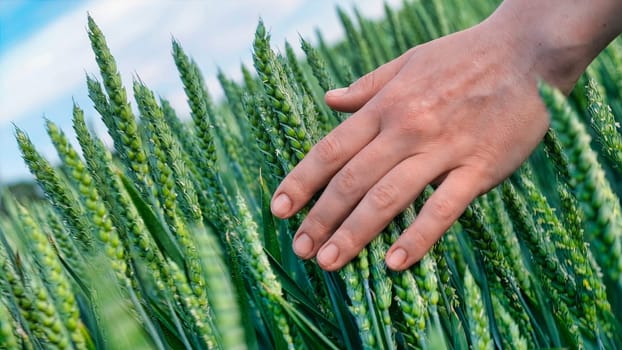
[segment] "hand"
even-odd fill
[[[505,27],[509,22],[490,20],[471,28],[416,47],[358,80],[349,87],[328,92],[325,100],[332,109],[355,113],[321,140],[282,182],[275,192],[272,204],[272,213],[281,218],[290,217],[302,208],[316,192],[325,189],[295,234],[293,248],[297,255],[306,260],[317,255],[317,262],[325,270],[338,270],[354,257],[398,214],[414,201],[427,184],[439,185],[413,222],[387,252],[386,261],[389,268],[396,270],[406,269],[420,259],[463,212],[472,200],[496,186],[520,166],[538,144],[548,128],[549,122],[546,110],[538,95],[537,79],[544,78],[569,91],[578,75],[545,62],[556,62],[544,56],[539,40],[525,40]],[[558,71],[565,73],[558,81],[549,73]]]
[[[416,47],[358,80],[348,88],[331,91],[326,95],[326,102],[333,109],[355,113],[321,140],[283,181],[276,191],[272,209],[276,216],[284,218],[292,215],[303,207],[315,193],[325,187],[324,191],[299,228],[294,238],[294,252],[304,260],[316,256],[318,264],[325,270],[338,270],[354,257],[398,214],[414,201],[427,184],[436,183],[438,187],[418,214],[415,220],[387,252],[386,263],[392,269],[399,270],[407,268],[420,259],[462,213],[473,199],[495,186],[520,166],[540,141],[548,127],[547,113],[538,96],[536,77],[530,72],[531,65],[517,47],[510,46],[495,33],[478,26]]]

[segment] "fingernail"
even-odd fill
[[[271,209],[274,215],[281,217],[287,214],[291,208],[292,204],[291,200],[285,193],[278,195],[272,202]]]
[[[308,256],[311,252],[313,248],[313,242],[311,238],[305,233],[301,233],[295,239],[293,247],[294,251],[299,257],[304,258]]]
[[[339,255],[339,251],[338,247],[334,244],[330,243],[322,248],[321,249],[317,257],[318,262],[322,265],[328,267],[335,263]]]
[[[327,92],[327,96],[338,97],[343,95],[347,92],[348,88],[337,88],[339,89],[334,89]]]
[[[402,248],[397,248],[387,256],[386,261],[388,267],[392,269],[399,269],[405,262],[407,258],[407,252]]]

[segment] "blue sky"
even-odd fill
[[[137,75],[159,94],[169,99],[180,114],[187,114],[188,108],[170,53],[171,36],[177,38],[186,50],[201,66],[211,93],[217,98],[221,93],[215,77],[218,67],[234,78],[240,78],[239,68],[241,63],[251,64],[251,43],[258,18],[262,17],[266,25],[271,31],[274,45],[281,47],[286,38],[297,48],[299,34],[312,40],[314,28],[320,28],[328,40],[340,39],[342,32],[335,11],[336,3],[349,11],[354,1],[365,15],[376,17],[382,14],[383,0],[340,1],[336,0],[241,0],[234,1],[211,0],[0,0],[0,183],[31,178],[21,158],[13,137],[15,125],[27,132],[36,144],[40,152],[50,159],[56,159],[54,150],[45,133],[44,117],[56,122],[71,138],[71,108],[73,99],[82,107],[104,141],[107,136],[86,94],[85,73],[98,75],[86,32],[86,13],[90,13],[103,31],[114,54],[125,85],[130,87],[132,77]],[[390,0],[396,7],[402,0]]]
[[[0,29],[0,53],[7,52],[16,43],[27,38],[39,29],[43,27],[52,20],[63,13],[69,11],[74,7],[80,4],[80,1],[70,0],[43,1],[9,0],[4,0],[0,2],[0,22],[2,25]]]

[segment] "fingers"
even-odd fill
[[[282,218],[290,217],[304,206],[314,194],[324,187],[338,170],[357,153],[376,137],[379,131],[379,118],[360,111],[346,120],[316,144],[299,164],[288,174],[275,191],[271,204],[272,213],[276,216]]]
[[[317,256],[317,262],[323,269],[330,270],[339,269],[358,254],[389,222],[415,199],[425,186],[437,176],[439,172],[445,172],[447,159],[441,156],[416,155],[401,162],[371,188],[345,221],[320,249]]]
[[[299,257],[304,258],[313,257],[319,247],[335,230],[350,213],[369,189],[381,178],[407,156],[399,150],[400,146],[393,146],[396,140],[384,133],[379,135],[335,174],[319,199],[314,205],[303,222],[294,238],[294,250]]]
[[[375,70],[365,75],[346,88],[332,90],[327,92],[325,98],[326,103],[333,109],[345,112],[354,112],[360,109],[364,105],[392,79],[401,69],[412,53],[413,48],[397,58],[379,67]]]
[[[459,217],[470,203],[481,193],[480,186],[481,179],[463,168],[459,168],[449,173],[446,179],[435,191],[432,196],[428,199],[410,227],[406,230],[387,252],[386,259],[387,266],[394,270],[402,270],[409,267],[421,259]]]

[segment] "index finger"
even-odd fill
[[[286,218],[291,216],[301,209],[317,191],[326,186],[335,173],[349,160],[355,155],[379,133],[380,124],[378,118],[370,113],[368,108],[364,107],[343,122],[318,142],[300,162],[283,180],[275,192],[271,204],[271,209],[274,215],[281,218]]]

